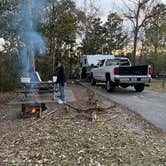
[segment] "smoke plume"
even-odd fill
[[[20,52],[20,56],[23,72],[23,76],[27,76],[31,78],[31,81],[36,81],[35,74],[35,61],[38,55],[45,55],[46,51],[46,44],[45,39],[38,31],[38,27],[40,23],[42,23],[43,18],[46,16],[45,10],[46,4],[45,5],[45,0],[23,0],[19,7],[20,9],[21,22],[20,24],[19,33],[20,39],[22,43],[22,48]]]

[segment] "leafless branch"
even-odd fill
[[[123,0],[125,6],[131,13],[135,13],[135,11],[129,7],[125,0]]]

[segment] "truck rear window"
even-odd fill
[[[125,66],[130,66],[130,61],[129,63],[128,59],[109,59],[108,61],[107,59],[106,66],[116,65]]]

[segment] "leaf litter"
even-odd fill
[[[55,104],[48,104],[49,112],[44,118],[38,119],[22,119],[16,118],[7,120],[10,109],[4,103],[4,101],[0,103],[4,110],[0,110],[0,114],[6,114],[6,120],[0,120],[0,131],[1,135],[0,140],[0,165],[57,165],[62,165],[66,166],[71,165],[83,165],[91,166],[96,165],[100,166],[107,165],[166,165],[166,134],[162,132],[141,118],[118,105],[94,93],[79,85],[69,85],[73,92],[77,100],[75,102],[69,103],[63,106]],[[6,102],[11,99],[11,97],[7,97]]]

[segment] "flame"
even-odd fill
[[[34,114],[38,112],[38,109],[34,108],[32,110],[32,114]]]

